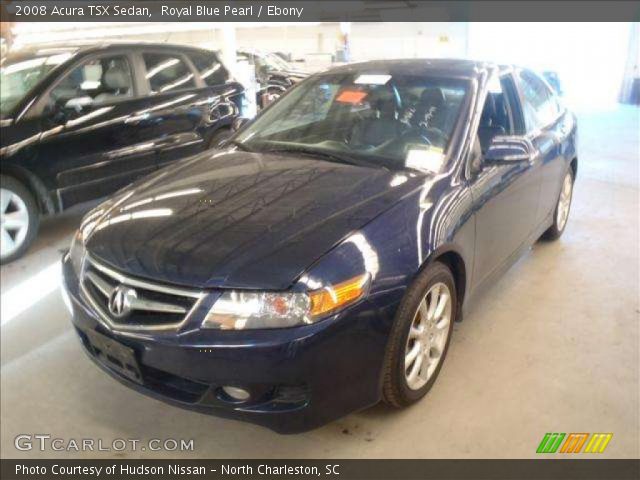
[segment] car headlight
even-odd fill
[[[310,324],[337,312],[358,301],[366,294],[370,281],[370,275],[366,273],[342,282],[309,292],[274,292],[226,291],[218,298],[203,321],[202,328],[237,330],[281,328]]]

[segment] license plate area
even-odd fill
[[[143,384],[142,375],[138,363],[136,359],[134,350],[118,342],[95,331],[85,331],[91,350],[97,359],[106,366],[138,384]]]

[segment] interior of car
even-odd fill
[[[462,82],[453,82],[448,79],[432,79],[416,76],[402,76],[377,79],[372,77],[370,83],[342,76],[331,81],[320,82],[296,99],[290,100],[286,115],[279,115],[264,128],[260,136],[250,142],[262,142],[267,150],[297,147],[309,147],[352,155],[365,155],[369,158],[387,159],[387,167],[403,167],[410,150],[429,149],[440,154],[446,150],[467,91],[466,85]]]
[[[50,95],[52,100],[57,104],[61,104],[66,107],[72,107],[81,100],[83,106],[106,103],[115,99],[133,96],[133,81],[129,64],[124,56],[101,57],[89,61],[71,71],[52,91]]]

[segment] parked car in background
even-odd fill
[[[258,85],[257,98],[257,104],[259,108],[264,108],[277,99],[288,89],[309,75],[305,72],[296,68],[280,56],[274,53],[268,53],[255,50],[238,50],[237,55],[238,61],[245,61],[254,66]]]
[[[550,86],[554,89],[557,94],[561,96],[564,94],[559,76],[556,71],[542,71],[542,75]]]
[[[7,262],[22,255],[36,236],[40,214],[55,214],[77,203],[102,197],[173,161],[202,151],[229,136],[232,122],[239,115],[242,103],[243,88],[233,81],[215,53],[199,49],[161,44],[111,44],[85,46],[69,45],[53,48],[42,48],[10,54],[2,63],[0,76],[1,92],[0,100],[1,224],[1,262]]]
[[[255,422],[284,433],[307,430],[382,400],[400,408],[418,401],[434,386],[449,347],[454,321],[462,319],[463,308],[539,238],[558,239],[567,224],[577,166],[576,121],[541,78],[528,70],[460,60],[405,60],[352,64],[307,78],[231,138],[224,149],[195,156],[128,187],[86,215],[63,262],[64,286],[74,325],[86,352],[100,367],[126,385],[176,405]]]

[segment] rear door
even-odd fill
[[[241,114],[245,89],[238,83],[232,80],[230,75],[217,55],[213,52],[201,50],[189,50],[184,53],[193,66],[202,83],[202,89],[200,93],[202,112],[206,133],[203,133],[210,147],[211,139],[221,130],[230,130],[234,119]]]
[[[557,202],[561,183],[567,163],[562,160],[565,149],[561,148],[570,127],[567,123],[572,123],[572,118],[561,106],[556,96],[542,79],[529,70],[520,70],[517,74],[518,84],[522,100],[524,116],[528,136],[539,153],[541,164],[541,185],[539,207],[536,217],[537,224],[542,223],[553,211]]]
[[[55,178],[55,187],[63,208],[67,208],[73,204],[107,195],[156,168],[154,148],[142,137],[140,129],[130,122],[131,114],[146,103],[137,85],[134,74],[134,57],[128,52],[115,49],[85,56],[69,68],[41,99],[42,119],[42,133],[38,156],[42,169],[51,178]]]
[[[208,86],[206,80],[219,79],[222,67],[219,63],[218,71],[210,65],[199,72],[184,51],[161,49],[143,49],[139,54],[138,62],[143,72],[143,87],[147,89],[150,99],[149,106],[141,111],[135,113],[131,121],[141,126],[156,150],[158,166],[198,153],[208,148],[212,133],[227,120],[227,126],[231,124],[232,118],[221,119],[219,104],[225,88],[224,83],[214,88]]]

